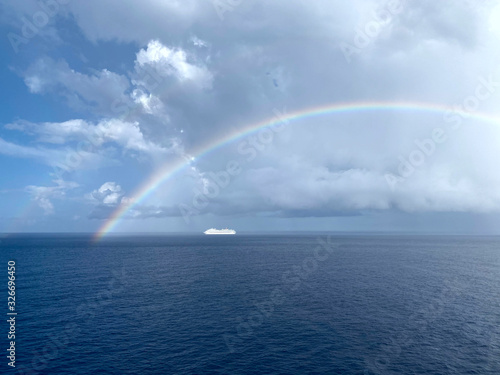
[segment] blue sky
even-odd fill
[[[112,230],[119,232],[199,232],[209,227],[233,227],[239,231],[307,230],[484,233],[498,234],[500,214],[499,123],[483,116],[499,117],[500,79],[500,6],[497,2],[447,1],[314,1],[182,1],[109,1],[44,0],[19,2],[1,1],[0,132],[0,232],[95,232],[121,207],[128,207]],[[267,119],[321,106],[359,102],[411,103],[414,111],[391,109],[332,114],[294,120],[278,133],[257,132],[200,157],[197,150]],[[137,192],[158,171],[183,162],[187,168],[170,177],[140,201]],[[227,161],[236,161],[241,169],[226,185],[214,180],[213,173],[227,173]],[[428,110],[435,105],[443,109],[442,113]],[[255,157],[248,161],[250,147]]]

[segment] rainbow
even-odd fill
[[[491,123],[500,123],[499,117],[476,112],[469,112],[443,105],[417,102],[374,102],[367,102],[336,103],[336,104],[303,109],[292,113],[279,115],[245,127],[220,139],[213,140],[193,152],[194,158],[198,159],[226,145],[258,131],[264,128],[276,126],[280,124],[292,122],[301,119],[312,118],[320,116],[344,113],[353,113],[383,111],[406,111],[447,114],[464,118],[472,118]],[[94,240],[99,240],[112,231],[130,209],[147,199],[155,190],[169,179],[190,165],[191,160],[181,160],[175,163],[168,163],[155,172],[133,195],[127,202],[120,205],[105,222],[94,235]]]

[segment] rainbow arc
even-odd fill
[[[210,142],[191,153],[195,159],[201,158],[229,144],[267,127],[278,126],[284,122],[289,123],[297,122],[298,120],[345,113],[382,112],[394,111],[405,112],[435,113],[441,114],[451,121],[452,116],[477,119],[484,122],[496,124],[500,123],[499,117],[477,112],[468,112],[456,109],[452,109],[448,106],[428,103],[414,102],[382,102],[363,102],[341,103],[313,108],[309,108],[291,113],[282,114],[245,127],[236,132]],[[175,163],[166,164],[151,175],[149,179],[139,187],[128,201],[117,208],[94,235],[95,240],[99,240],[114,229],[130,210],[144,201],[159,187],[175,175],[190,166],[190,160],[181,160]]]

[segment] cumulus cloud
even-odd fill
[[[78,183],[61,180],[54,180],[55,186],[37,186],[31,185],[26,187],[25,189],[30,195],[32,200],[44,211],[45,215],[51,215],[55,213],[55,207],[54,209],[53,199],[61,199],[65,198],[67,190],[68,191],[76,188],[80,185]]]
[[[164,45],[157,40],[153,40],[148,43],[147,48],[141,50],[137,53],[136,64],[136,69],[139,73],[147,67],[152,69],[161,77],[172,77],[181,82],[189,82],[201,88],[210,88],[213,80],[213,76],[208,69],[201,64],[188,61],[188,57],[186,51],[179,49],[170,48]],[[137,83],[147,86],[147,83],[140,79]]]
[[[106,69],[94,71],[89,74],[76,71],[70,67],[66,61],[62,60],[56,61],[49,57],[39,58],[35,63],[31,64],[24,74],[24,81],[31,93],[38,94],[50,93],[64,96],[71,107],[83,111],[91,110],[103,116],[114,117],[119,116],[123,107],[128,109],[125,114],[139,116],[138,110],[143,109],[145,113],[168,117],[168,113],[161,110],[165,107],[160,98],[153,93],[161,85],[164,91],[166,86],[174,84],[188,88],[207,89],[211,88],[214,77],[204,63],[198,60],[194,53],[189,53],[181,48],[170,48],[157,40],[153,40],[148,43],[146,48],[140,49],[134,62],[134,71],[130,72],[130,76],[121,75]],[[195,39],[197,46],[204,44],[201,40]]]
[[[133,69],[123,76],[107,69],[95,70],[88,73],[74,71],[64,59],[56,61],[49,57],[41,57],[24,72],[24,81],[30,91],[35,94],[50,94],[64,97],[72,108],[93,116],[98,115],[102,118],[99,124],[129,124],[128,129],[138,126],[137,131],[150,137],[168,143],[177,136],[175,143],[179,143],[179,136],[185,127],[198,120],[189,118],[195,114],[194,108],[202,108],[206,93],[212,87],[214,76],[201,57],[198,57],[196,51],[189,51],[179,47],[170,47],[157,40],[150,40],[146,47],[139,50],[134,61],[127,62],[133,65]],[[78,125],[83,121],[75,119],[62,123],[60,128]],[[194,39],[198,47],[204,43],[201,39]]]
[[[93,201],[94,201],[104,205],[111,206],[115,206],[119,204],[124,196],[121,186],[113,182],[105,182],[100,188],[95,190],[87,196]]]
[[[104,219],[110,216],[119,205],[127,202],[127,198],[120,185],[115,182],[106,182],[100,186],[100,187],[85,195],[86,200],[93,206],[92,209],[88,215],[88,218],[93,219]]]
[[[99,188],[86,195],[86,199],[94,206],[88,216],[91,219],[107,219],[113,211],[117,209],[120,205],[130,205],[131,201],[125,194],[121,186],[115,182],[106,182]],[[179,216],[179,212],[178,208],[174,206],[170,207],[147,205],[134,205],[127,213],[125,216],[126,219],[143,219]]]

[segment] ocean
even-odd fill
[[[386,374],[500,374],[500,237],[363,235],[331,234],[300,235],[251,235],[219,236],[187,235],[111,236],[95,244],[87,235],[11,235],[0,238],[0,258],[4,275],[0,275],[5,291],[0,311],[3,315],[1,373],[12,374]],[[7,295],[9,261],[15,261],[15,368],[9,367],[5,353],[9,353]]]

